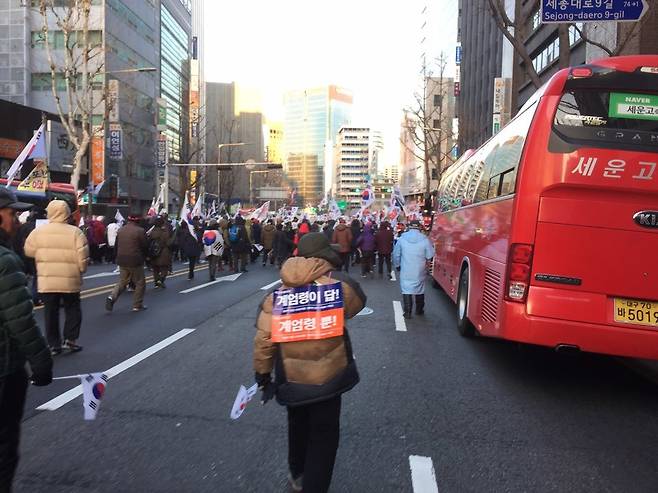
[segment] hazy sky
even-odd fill
[[[350,89],[354,94],[353,123],[366,125],[384,132],[386,143],[385,164],[396,162],[399,155],[399,127],[403,108],[411,104],[419,81],[423,22],[428,21],[425,30],[428,60],[445,51],[449,61],[448,70],[452,74],[456,38],[457,0],[319,0],[239,1],[207,0],[205,6],[205,76],[207,81],[222,82],[234,81],[261,90],[265,115],[272,119],[282,119],[282,95],[285,90],[331,84],[336,84]]]

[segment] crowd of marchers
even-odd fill
[[[247,265],[258,263],[278,267],[284,284],[295,285],[284,273],[304,272],[302,258],[315,259],[308,266],[319,266],[318,277],[334,271],[327,279],[340,279],[339,271],[359,265],[362,277],[374,277],[375,267],[383,279],[385,265],[391,280],[394,266],[399,270],[405,317],[410,317],[414,295],[417,315],[423,313],[426,263],[435,255],[417,220],[394,232],[388,222],[353,219],[348,226],[346,217],[324,221],[313,221],[303,216],[293,218],[271,215],[263,221],[228,216],[205,219],[198,217],[172,221],[166,214],[149,217],[130,215],[126,223],[114,221],[106,225],[99,216],[76,223],[67,202],[53,199],[44,210],[36,210],[33,205],[19,202],[12,191],[0,186],[0,417],[0,491],[10,491],[18,460],[18,442],[28,382],[40,387],[52,382],[53,357],[64,351],[77,352],[83,349],[78,343],[82,321],[81,296],[83,277],[90,263],[116,263],[119,279],[105,303],[106,309],[111,312],[123,291],[133,290],[132,311],[145,310],[146,269],[153,272],[154,289],[163,289],[176,261],[188,262],[187,276],[191,281],[200,262],[207,263],[209,280],[214,282],[218,271],[247,272]],[[317,479],[323,492],[330,482],[336,448],[319,448]],[[298,456],[291,465],[292,478],[297,481],[306,467],[306,484],[310,484],[314,475]],[[35,320],[34,307],[42,304],[44,311],[45,339]],[[363,306],[366,297],[359,293],[360,303],[350,308],[347,318],[354,316]],[[301,442],[313,439],[311,429],[296,436]],[[63,334],[60,330],[60,310],[63,306],[65,318]],[[338,417],[339,405],[326,416],[332,420]],[[345,278],[355,292],[362,293],[357,284]],[[261,374],[257,382],[262,387],[267,376]],[[332,440],[337,440],[337,428],[332,427]],[[320,405],[318,413],[330,410]],[[298,263],[286,262],[294,256]],[[358,379],[337,394],[350,388]]]

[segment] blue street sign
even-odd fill
[[[650,7],[646,0],[541,0],[541,23],[606,22],[632,22],[640,20]]]
[[[462,47],[461,45],[457,45],[456,48],[456,56],[455,61],[456,65],[460,65],[462,61]]]

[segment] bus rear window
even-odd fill
[[[555,116],[550,147],[551,152],[570,152],[579,147],[604,147],[658,152],[658,93],[639,93],[627,90],[605,90],[589,88],[566,90],[562,97]]]

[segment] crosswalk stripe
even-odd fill
[[[414,493],[438,493],[438,489],[435,472],[432,460],[430,457],[411,455],[409,458],[412,480],[412,485]]]
[[[281,283],[282,282],[280,279],[276,281],[260,288],[260,290],[268,290],[273,287]]]
[[[109,379],[114,377],[145,359],[189,334],[195,331],[195,329],[183,329],[169,337],[146,349],[126,360],[103,372]],[[44,410],[53,411],[63,406],[83,393],[81,384],[66,392],[37,407],[36,410]]]
[[[400,301],[393,301],[394,316],[396,331],[407,331],[406,326],[405,319],[404,321],[402,306]]]

